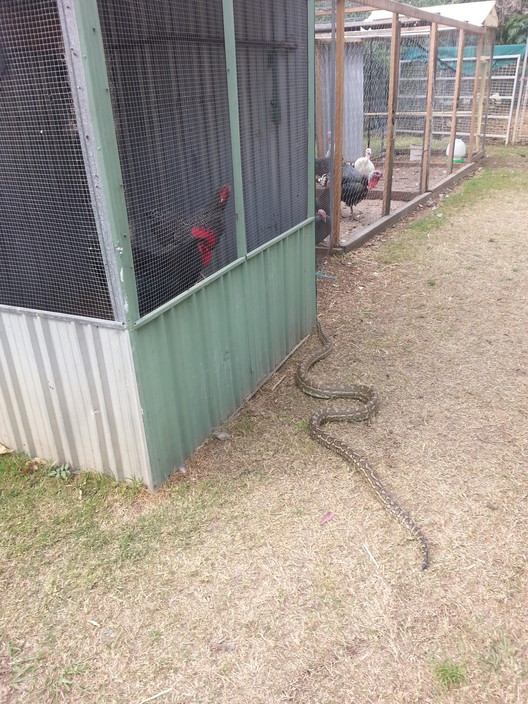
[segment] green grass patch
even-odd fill
[[[437,679],[443,688],[449,689],[467,682],[466,668],[465,664],[456,663],[450,659],[445,660],[434,664],[434,672]]]
[[[158,494],[152,494],[138,483],[126,484],[98,474],[88,473],[73,473],[65,479],[50,476],[50,465],[42,465],[27,472],[28,458],[14,453],[0,457],[0,563],[15,570],[20,576],[33,577],[46,570],[49,595],[52,599],[73,591],[97,585],[110,587],[128,565],[151,558],[157,546],[169,540],[173,549],[184,549],[192,545],[196,535],[225,502],[229,501],[235,491],[248,487],[249,479],[237,477],[226,478],[221,482],[209,479],[193,482],[186,480],[169,484]]]
[[[386,242],[382,250],[382,256],[385,264],[392,264],[412,259],[420,252],[431,236],[449,223],[454,212],[459,213],[461,209],[474,206],[486,198],[495,198],[500,195],[514,190],[517,197],[523,197],[520,192],[525,191],[528,197],[528,172],[516,172],[514,180],[510,169],[494,169],[486,167],[469,180],[465,181],[455,193],[440,201],[435,211],[409,224],[402,232],[398,240]]]

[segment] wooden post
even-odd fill
[[[335,74],[335,109],[333,137],[334,141],[333,147],[332,206],[332,246],[339,246],[340,227],[342,161],[343,108],[344,96],[344,32],[345,4],[344,0],[336,0],[336,48],[335,55],[336,59]]]
[[[487,34],[484,41],[483,48],[484,59],[481,54],[480,80],[478,106],[477,119],[476,142],[476,152],[480,151],[483,147],[481,143],[483,135],[484,109],[484,105],[486,101],[487,87],[487,76],[489,71],[489,67],[494,62],[490,53],[489,35]],[[489,56],[486,58],[486,53]]]
[[[489,112],[489,97],[491,89],[491,82],[493,67],[495,41],[496,29],[492,27],[488,27],[486,30],[486,35],[489,48],[489,61],[486,74],[486,78],[484,88],[483,104],[484,114],[483,120],[482,143],[479,149],[485,149],[485,140],[487,132],[487,124]]]
[[[397,106],[400,50],[400,43],[401,27],[398,14],[393,12],[392,20],[389,90],[387,126],[387,141],[386,154],[383,177],[384,181],[382,208],[382,217],[388,215],[390,211],[392,183],[394,155],[395,122]]]
[[[433,114],[434,88],[436,72],[438,37],[438,27],[437,23],[431,23],[427,78],[426,101],[426,106],[424,130],[423,148],[420,183],[420,193],[425,193],[428,189],[429,172],[431,148],[431,142],[433,131]]]
[[[461,83],[463,64],[463,56],[465,40],[465,31],[462,29],[459,30],[458,41],[457,63],[454,88],[450,136],[448,151],[449,173],[452,173],[453,168],[454,150],[457,126],[457,114]]]
[[[476,143],[475,136],[477,109],[477,103],[479,84],[480,67],[484,37],[480,36],[478,42],[476,51],[474,80],[473,87],[472,106],[469,133],[470,131],[468,147],[468,161],[471,161],[473,156],[474,151],[478,151],[478,149],[474,149]]]
[[[317,155],[322,158],[325,154],[323,135],[323,113],[321,87],[321,45],[320,41],[315,41],[315,95],[316,113],[315,117],[316,121],[316,135]]]

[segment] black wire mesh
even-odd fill
[[[187,289],[203,278],[236,259],[236,240],[232,185],[232,165],[222,8],[222,0],[155,0],[99,0],[98,4],[111,91],[128,215],[131,229],[140,314],[144,315]]]
[[[249,0],[234,0],[241,143],[247,243],[248,252],[269,241],[305,219],[307,212],[307,167],[306,158],[308,129],[307,90],[308,65],[307,6],[305,0],[270,0],[260,3]]]
[[[86,177],[69,82],[56,0],[3,0],[0,6],[0,303],[4,304],[54,312],[111,319],[112,311]]]

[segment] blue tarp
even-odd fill
[[[519,55],[523,58],[526,50],[526,44],[517,44],[513,45],[497,45],[494,49],[493,70],[507,65],[516,60],[516,56]],[[449,68],[456,71],[456,65],[457,47],[439,47],[437,56],[439,60],[437,67],[439,70]],[[404,49],[401,55],[401,59],[419,62],[426,62],[428,59],[428,51],[427,47],[421,47],[417,46]],[[472,60],[464,63],[462,71],[464,75],[474,75],[475,64]],[[469,46],[464,49],[464,58],[472,58],[476,56],[476,46]]]

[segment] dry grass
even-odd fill
[[[378,415],[369,425],[331,428],[367,455],[388,486],[423,529],[431,545],[431,568],[421,573],[418,547],[377,503],[365,483],[340,460],[308,438],[305,421],[319,402],[302,395],[293,384],[294,365],[317,342],[312,338],[226,427],[232,439],[207,441],[189,460],[187,471],[154,496],[87,476],[63,482],[46,477],[44,470],[22,477],[22,460],[3,458],[0,554],[2,570],[0,697],[2,702],[138,703],[160,693],[156,703],[414,704],[418,703],[511,704],[528,702],[528,642],[527,531],[528,374],[526,334],[528,327],[528,178],[518,151],[512,150],[510,167],[484,172],[443,201],[425,220],[400,226],[355,253],[328,261],[324,272],[337,277],[319,281],[319,310],[328,328],[337,332],[335,353],[316,370],[323,378],[374,383],[383,401]],[[333,519],[321,526],[321,516],[333,511]]]

